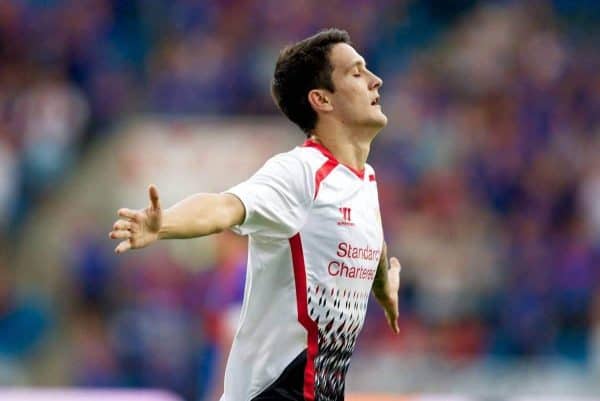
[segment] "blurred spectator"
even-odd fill
[[[596,375],[600,375],[600,293],[596,293],[596,294],[593,300],[593,306],[591,309],[591,332],[589,344],[590,348],[590,365]]]
[[[3,237],[4,228],[8,226],[16,198],[18,173],[17,158],[12,146],[8,142],[3,140],[2,133],[0,133],[0,242]]]
[[[22,376],[23,372],[27,365],[36,355],[47,339],[50,326],[50,317],[48,308],[44,304],[42,299],[30,295],[18,294],[12,272],[5,264],[5,255],[0,261],[0,383],[7,384],[18,382],[23,383],[28,381],[27,376]]]
[[[16,100],[15,111],[18,129],[22,133],[21,142],[23,157],[23,168],[24,190],[33,196],[44,192],[58,183],[59,178],[73,165],[81,134],[88,116],[88,110],[86,100],[77,88],[67,83],[60,77],[45,77],[29,88]]]
[[[586,217],[585,220],[596,244],[600,244],[600,161],[593,159],[593,156],[590,156],[591,161],[587,166],[580,193],[583,212],[584,212]],[[596,154],[600,153],[600,146],[594,146],[590,151],[590,155],[595,152]]]

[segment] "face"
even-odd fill
[[[379,89],[382,85],[382,80],[368,69],[364,60],[351,45],[340,43],[333,46],[330,53],[330,62],[333,68],[332,76],[335,92],[328,94],[332,105],[332,114],[345,124],[351,126],[382,128],[387,124],[387,119],[379,103]]]

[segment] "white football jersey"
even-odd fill
[[[339,163],[327,149],[315,142],[308,140],[301,146],[273,157],[248,180],[226,191],[238,197],[245,206],[246,213],[244,223],[231,229],[236,233],[249,236],[248,262],[244,298],[240,320],[226,368],[224,391],[221,401],[308,400],[326,401],[343,400],[345,379],[356,338],[362,327],[372,284],[380,258],[383,238],[374,170],[368,164],[361,173]]]

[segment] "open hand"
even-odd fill
[[[398,335],[400,331],[398,323],[399,312],[398,303],[398,294],[400,282],[400,277],[401,265],[396,257],[392,257],[389,261],[390,268],[387,271],[388,276],[387,285],[385,296],[377,297],[377,299],[383,308],[388,324],[394,333]]]
[[[114,223],[113,229],[109,234],[109,238],[122,240],[115,249],[116,254],[120,254],[131,249],[143,248],[147,246],[158,239],[158,235],[162,222],[162,213],[159,200],[158,191],[154,185],[150,185],[148,189],[149,192],[150,204],[148,208],[140,210],[134,210],[125,208],[119,209],[118,214],[121,218]]]

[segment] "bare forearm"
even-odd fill
[[[382,253],[373,284],[372,290],[378,302],[382,306],[387,320],[394,333],[398,334],[400,330],[398,322],[399,311],[398,304],[398,294],[400,279],[400,273],[401,267],[397,258],[393,257],[388,259],[386,242],[384,242],[382,248]]]
[[[387,252],[387,246],[385,242],[383,244],[382,251],[379,264],[377,269],[372,288],[373,293],[379,301],[387,300],[390,295],[388,272],[389,266]]]
[[[198,237],[220,232],[234,225],[239,224],[243,221],[244,215],[244,209],[242,203],[235,196],[228,194],[195,194],[177,203],[163,212],[161,227],[159,233],[159,239],[164,239],[187,238]]]

